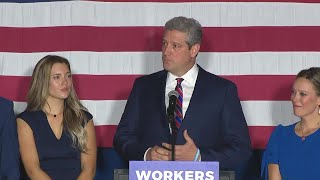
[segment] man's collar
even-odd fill
[[[199,70],[199,68],[197,64],[195,63],[193,66],[187,73],[180,77],[176,76],[169,72],[168,71],[167,79],[167,83],[169,83],[169,84],[173,82],[174,81],[176,81],[176,78],[183,78],[185,82],[189,83],[187,84],[195,85],[197,77]]]

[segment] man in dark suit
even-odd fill
[[[17,130],[15,116],[13,110],[13,103],[10,101],[1,97],[0,98],[0,180],[18,180],[20,175],[20,170],[19,151],[17,134]]]
[[[179,78],[183,78],[181,85],[182,93],[181,97],[182,105],[179,110],[182,111],[182,117],[179,123],[175,123],[180,127],[177,132],[175,151],[175,160],[216,161],[220,161],[220,169],[234,169],[248,159],[251,153],[250,142],[247,125],[245,120],[237,93],[236,85],[232,82],[207,72],[196,64],[196,58],[199,51],[202,38],[202,28],[198,21],[191,18],[180,17],[176,17],[166,22],[162,46],[162,58],[164,70],[148,75],[136,79],[129,97],[123,114],[114,138],[114,147],[126,160],[171,160],[171,146],[169,142],[170,134],[166,112],[169,100],[168,93],[178,87],[177,82]],[[176,118],[179,113],[176,109]]]

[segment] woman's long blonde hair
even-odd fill
[[[36,65],[33,71],[32,78],[27,96],[27,111],[37,111],[42,110],[47,101],[46,101],[49,95],[49,86],[51,71],[53,64],[60,63],[66,64],[71,74],[70,64],[68,60],[62,57],[54,55],[47,55],[40,60]],[[83,106],[79,100],[75,91],[72,82],[70,94],[67,99],[64,100],[63,121],[63,127],[71,137],[74,147],[78,148],[81,152],[85,152],[87,149],[86,143],[87,139],[87,133],[84,127],[89,120],[84,112],[88,110]]]

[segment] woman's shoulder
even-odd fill
[[[296,123],[288,125],[286,125],[278,124],[280,125],[276,126],[275,130],[274,131],[282,132],[285,131],[290,131],[295,128]]]
[[[290,136],[294,131],[294,130],[296,123],[289,125],[284,126],[286,125],[284,125],[278,124],[280,125],[276,126],[271,135],[271,137],[277,138],[288,137],[288,135]]]
[[[89,120],[90,120],[94,117],[92,115],[89,111],[85,110],[82,110],[82,111],[86,116],[88,119]]]
[[[17,115],[17,118],[23,119],[24,121],[28,121],[32,119],[36,119],[36,117],[38,117],[42,114],[41,112],[43,111],[32,111],[26,110],[22,112]]]
[[[93,117],[91,113],[87,110],[82,110],[83,115],[85,116],[82,121],[81,125],[83,126],[81,127],[85,127],[87,123],[91,120],[93,120]]]
[[[17,116],[30,116],[39,114],[41,111],[36,111],[24,110],[24,111],[18,114]]]

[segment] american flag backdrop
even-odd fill
[[[42,2],[31,0],[0,0],[0,95],[14,101],[16,114],[21,112],[26,108],[25,98],[33,69],[38,60],[48,54],[56,54],[66,57],[71,63],[75,87],[80,99],[93,115],[96,128],[98,147],[112,147],[112,139],[134,81],[136,77],[154,72],[162,69],[161,54],[162,33],[165,22],[175,16],[181,16],[192,17],[198,20],[204,28],[204,35],[200,53],[197,59],[198,64],[208,71],[231,80],[237,84],[243,110],[248,124],[253,148],[264,148],[272,130],[278,124],[288,125],[298,120],[292,113],[292,107],[290,101],[291,85],[295,76],[301,69],[320,65],[320,0],[261,0],[244,0],[240,2],[233,0],[220,1],[216,0],[155,0],[65,1]]]

